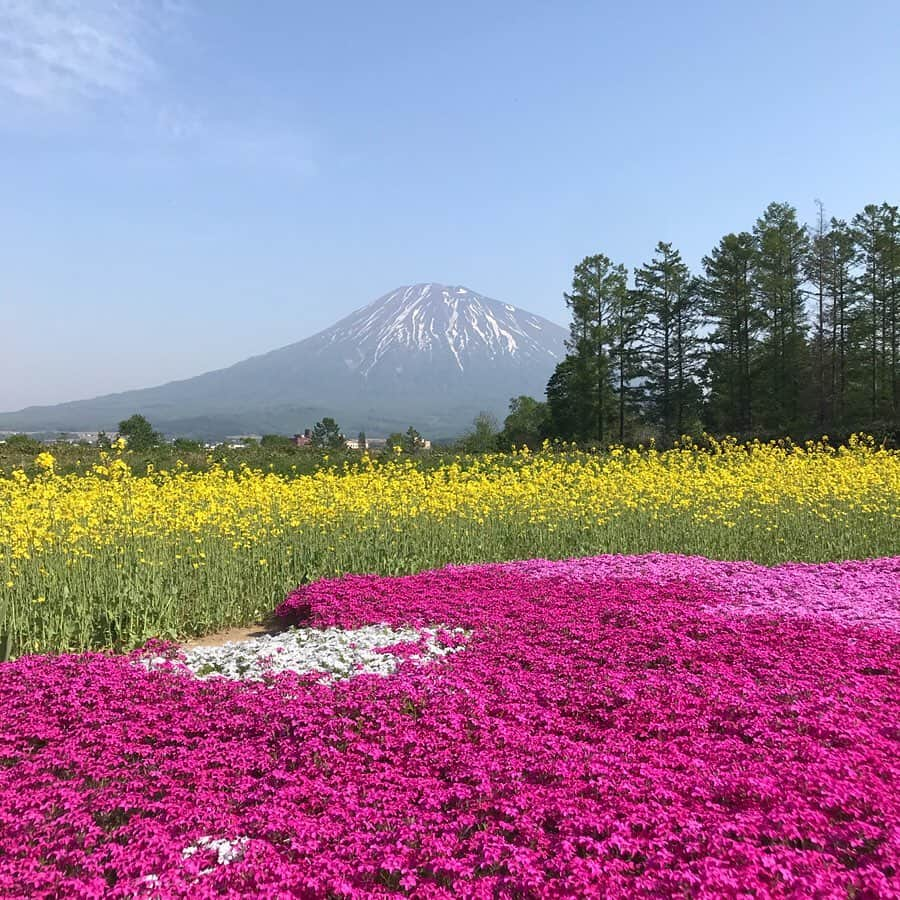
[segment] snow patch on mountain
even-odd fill
[[[295,433],[326,415],[335,417],[348,434],[363,430],[379,435],[405,429],[411,423],[431,437],[456,436],[483,410],[502,419],[511,397],[526,394],[541,398],[555,365],[564,356],[567,330],[535,314],[485,296],[463,286],[423,283],[398,287],[317,334],[216,371],[146,389],[0,415],[0,429],[20,431],[78,431],[114,429],[117,422],[138,411],[165,433],[216,439],[236,433]]]
[[[360,309],[319,336],[321,343],[329,345],[350,345],[357,349],[359,363],[351,367],[365,378],[376,371],[383,360],[400,352],[414,352],[425,355],[436,362],[442,357],[451,358],[455,367],[462,373],[475,358],[494,360],[505,357],[545,358],[549,354],[556,358],[561,358],[562,348],[559,334],[547,337],[547,325],[558,332],[559,328],[534,315],[483,296],[465,287],[425,283],[401,287]]]

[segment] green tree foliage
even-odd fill
[[[484,453],[493,451],[497,449],[498,433],[498,426],[495,417],[489,413],[483,412],[477,415],[473,421],[471,429],[459,440],[459,447],[463,452],[472,453]]]
[[[857,366],[867,395],[869,416],[873,419],[877,417],[880,401],[879,365],[880,355],[879,328],[883,303],[882,285],[884,281],[879,251],[880,219],[878,206],[871,204],[853,218],[854,237],[861,270],[856,281],[861,307],[855,320],[854,337],[860,352]]]
[[[807,343],[808,317],[805,303],[803,263],[808,253],[808,236],[806,228],[798,222],[795,209],[787,203],[771,203],[757,221],[753,233],[756,244],[754,275],[755,294],[763,320],[760,347],[760,385],[758,405],[762,422],[770,430],[785,429],[792,432],[802,428],[812,400],[809,389],[811,367]]]
[[[635,271],[634,287],[628,290],[623,269],[599,254],[585,258],[576,268],[571,292],[565,295],[572,316],[566,357],[558,364],[547,386],[546,435],[584,442],[643,438],[648,431],[666,442],[700,424],[716,434],[808,437],[867,430],[889,437],[900,432],[900,208],[887,203],[868,205],[850,221],[827,217],[821,203],[812,229],[800,223],[795,209],[787,203],[771,203],[751,230],[725,235],[703,260],[703,278],[695,278],[671,244],[659,242],[651,261]]]
[[[897,207],[885,203],[880,206],[869,204],[852,221],[852,231],[857,250],[858,274],[856,284],[859,305],[852,330],[857,348],[856,379],[865,393],[867,417],[872,421],[896,421],[900,412],[900,385],[898,368],[900,345],[900,232],[900,215]]]
[[[900,208],[882,203],[882,231],[881,252],[885,276],[883,309],[882,313],[884,406],[881,414],[886,420],[897,421],[900,416]]]
[[[549,436],[566,440],[574,440],[579,432],[578,419],[578,410],[575,400],[575,358],[571,355],[567,355],[557,365],[547,384],[546,393],[548,414],[547,419],[547,431]]]
[[[829,331],[826,360],[828,367],[828,380],[826,392],[826,423],[829,428],[837,427],[841,432],[847,428],[853,403],[853,324],[858,315],[859,295],[854,288],[853,269],[856,253],[854,234],[846,221],[831,218],[827,235],[827,242],[829,253],[827,264],[827,300],[826,323]]]
[[[411,425],[401,437],[401,441],[400,445],[405,453],[414,454],[424,449],[425,442],[420,433]]]
[[[331,417],[323,417],[323,419],[315,424],[312,430],[311,439],[311,445],[317,449],[332,450],[342,449],[345,445],[345,440],[336,421]]]
[[[118,428],[119,435],[126,438],[128,449],[140,452],[158,446],[162,439],[161,435],[155,431],[149,421],[143,415],[135,414],[119,423]]]
[[[811,344],[814,373],[814,381],[817,400],[817,426],[824,430],[828,416],[827,365],[826,361],[827,349],[827,299],[829,280],[829,268],[831,244],[823,203],[817,200],[817,219],[815,227],[810,236],[807,254],[803,262],[804,273],[809,283],[814,303],[814,329]]]
[[[692,277],[680,254],[670,243],[661,242],[657,244],[653,259],[635,272],[636,294],[641,297],[646,316],[644,366],[647,378],[645,389],[650,408],[664,438],[672,439],[694,428],[699,414],[700,393],[698,375],[700,363],[698,327],[701,308],[697,282]]]
[[[646,307],[641,292],[616,289],[611,304],[611,335],[610,358],[615,398],[617,439],[621,443],[625,442],[630,424],[636,420],[644,397],[644,388],[641,380],[645,373],[641,342],[646,331]]]
[[[36,454],[40,452],[42,448],[42,443],[26,434],[13,434],[4,439],[6,445],[9,450],[14,450],[21,453]]]
[[[198,441],[181,437],[179,437],[173,441],[173,447],[176,451],[183,452],[198,453],[203,451],[203,445]]]
[[[706,408],[706,424],[711,430],[736,434],[748,434],[755,425],[753,400],[756,384],[755,364],[761,320],[753,295],[753,269],[755,258],[755,244],[751,234],[744,232],[724,236],[710,254],[703,259],[705,278],[700,284],[704,311],[709,328],[705,373],[708,389]]]
[[[500,448],[507,449],[526,446],[530,449],[535,449],[540,446],[547,432],[549,411],[547,403],[539,401],[529,396],[524,395],[510,399],[509,411],[497,441]]]
[[[574,427],[574,437],[582,441],[596,441],[602,444],[609,434],[611,420],[617,407],[611,382],[611,357],[616,340],[615,324],[618,311],[628,302],[627,271],[624,266],[614,263],[602,253],[586,258],[575,267],[571,292],[564,297],[572,313],[568,348],[572,363],[566,379]]]
[[[260,446],[267,450],[273,450],[287,452],[295,450],[296,446],[292,438],[284,435],[274,434],[264,434],[260,440]]]

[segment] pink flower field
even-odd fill
[[[900,897],[900,559],[767,568],[671,555],[453,567],[402,578],[351,576],[301,587],[277,611],[302,626],[441,625],[445,642],[465,642],[464,649],[423,665],[411,656],[392,676],[361,675],[340,681],[282,672],[257,682],[194,678],[176,663],[147,670],[137,659],[99,654],[23,658],[0,666],[0,897],[361,897],[402,894],[425,897]]]

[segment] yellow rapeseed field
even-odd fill
[[[36,457],[37,477],[18,471],[0,481],[0,654],[137,645],[149,636],[180,637],[250,620],[268,611],[298,581],[353,571],[404,573],[447,563],[605,553],[674,552],[772,563],[789,559],[820,561],[900,554],[900,454],[858,437],[847,445],[713,442],[703,448],[687,443],[671,451],[611,449],[607,454],[589,454],[561,448],[467,457],[430,469],[402,456],[384,463],[363,457],[358,464],[290,478],[258,470],[152,471],[135,476],[121,451],[106,457],[86,475],[57,475],[51,452]]]

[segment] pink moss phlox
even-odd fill
[[[654,556],[457,567],[396,579],[357,575],[305,586],[285,600],[278,613],[300,610],[312,626],[388,624],[466,628],[465,649],[433,667],[404,663],[392,677],[364,675],[331,684],[281,673],[266,683],[193,680],[166,668],[148,672],[127,659],[102,655],[25,657],[0,667],[0,896],[131,897],[364,897],[404,893],[424,897],[699,897],[896,897],[900,850],[900,633],[897,629],[900,559],[767,569],[749,564]],[[220,865],[213,841],[242,847],[233,860]]]

